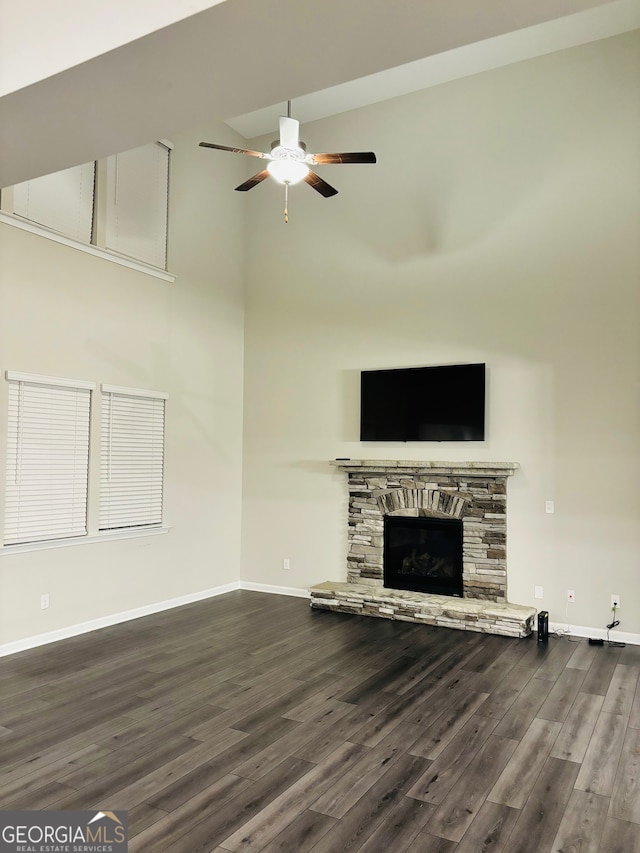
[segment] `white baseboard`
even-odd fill
[[[80,623],[52,631],[32,636],[16,641],[0,645],[0,657],[9,655],[79,635],[181,606],[234,591],[240,588],[240,582],[236,581],[232,583],[148,605]]]
[[[32,636],[16,641],[0,645],[0,657],[6,656],[121,623],[164,611],[240,589],[250,590],[268,593],[306,598],[310,597],[309,591],[305,589],[277,586],[237,581],[228,584],[169,600],[158,602],[138,608],[87,621],[52,631]]]
[[[310,593],[308,589],[279,586],[240,581],[239,588],[241,589],[295,597],[305,598],[310,599]]]
[[[607,640],[607,632],[606,628],[592,628],[583,626],[571,625],[564,623],[549,623],[549,633],[557,633],[566,636],[572,636]],[[608,639],[613,642],[634,645],[640,645],[640,634],[613,630],[609,632]]]
[[[29,637],[16,641],[0,645],[0,657],[6,656],[114,625],[217,596],[240,589],[310,599],[309,589],[255,583],[244,581],[237,581],[228,584],[118,613]],[[560,623],[550,623],[549,632],[580,637],[590,637],[607,640],[607,629],[570,625]],[[611,631],[609,637],[610,641],[626,643],[632,645],[640,645],[640,634],[617,631]]]

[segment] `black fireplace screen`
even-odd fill
[[[462,566],[463,538],[462,521],[454,519],[439,519],[427,517],[408,517],[384,516],[384,586],[388,588],[462,597],[463,593]]]

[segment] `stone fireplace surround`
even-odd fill
[[[521,637],[531,634],[536,608],[510,604],[507,599],[506,526],[506,481],[519,466],[515,463],[473,462],[449,462],[343,459],[331,463],[348,473],[349,493],[347,583],[326,582],[311,588],[311,607]],[[385,515],[460,519],[463,525],[463,598],[389,589],[383,587],[383,536]]]

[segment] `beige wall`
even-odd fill
[[[253,191],[246,248],[247,280],[245,308],[245,416],[242,578],[247,581],[299,587],[346,576],[346,481],[327,464],[333,458],[479,459],[520,462],[521,469],[509,482],[509,596],[512,601],[548,609],[553,622],[602,628],[610,618],[610,593],[622,595],[621,630],[640,634],[640,593],[637,578],[640,543],[639,287],[638,36],[636,32],[455,82],[304,127],[302,135],[311,150],[376,150],[378,165],[318,169],[341,193],[326,201],[303,185],[290,193],[290,225],[282,223],[282,190],[270,184]],[[360,369],[485,360],[488,366],[488,440],[479,444],[361,444],[358,439]],[[576,590],[576,601],[566,615],[566,589]],[[555,516],[543,512],[546,499],[555,500]],[[544,600],[534,600],[534,585],[544,586]],[[292,562],[289,573],[281,568],[285,556]]]
[[[638,36],[627,35],[456,82],[304,127],[303,135],[312,150],[376,150],[378,165],[317,169],[341,191],[327,201],[304,186],[291,191],[289,226],[282,222],[283,190],[269,181],[245,196],[231,191],[253,168],[247,159],[197,149],[200,138],[234,145],[240,139],[226,127],[207,128],[174,141],[169,265],[179,278],[171,285],[0,224],[0,368],[168,390],[166,493],[167,535],[0,556],[0,645],[243,580],[302,589],[315,582],[346,577],[346,479],[327,464],[335,456],[516,461],[523,467],[509,482],[509,593],[511,600],[548,608],[554,622],[565,621],[567,587],[577,590],[568,618],[573,625],[600,627],[609,619],[609,593],[622,595],[621,630],[640,634],[640,596],[636,579],[640,538],[639,308]],[[358,435],[360,369],[483,360],[489,367],[488,440],[482,444],[359,444]],[[0,447],[6,441],[6,382],[0,393]],[[556,515],[544,514],[544,500],[556,500]],[[40,594],[49,592],[52,606],[41,612]],[[533,599],[533,585],[544,586],[543,602]]]
[[[167,283],[0,223],[0,368],[167,391],[169,395],[166,422],[165,516],[171,532],[163,535],[0,556],[0,645],[210,589],[239,579],[242,434],[243,310],[242,299],[242,207],[230,190],[243,175],[235,161],[223,163],[196,147],[199,139],[239,140],[228,128],[214,127],[176,140],[172,160],[169,266],[177,275],[176,283]],[[6,445],[6,387],[0,396],[0,445]],[[40,594],[50,593],[50,609],[40,610]],[[99,450],[97,440],[92,449],[93,463]],[[95,476],[90,486],[95,496]]]

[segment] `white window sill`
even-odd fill
[[[112,262],[147,274],[169,282],[175,282],[176,275],[167,271],[142,262],[93,245],[83,243],[40,225],[0,210],[0,221],[17,228],[38,235],[67,246]]]
[[[152,527],[144,528],[140,527],[123,530],[111,531],[87,536],[64,539],[6,545],[0,549],[0,556],[38,550],[45,550],[87,544],[92,544],[117,540],[156,535],[166,534],[170,531],[170,527]]]

